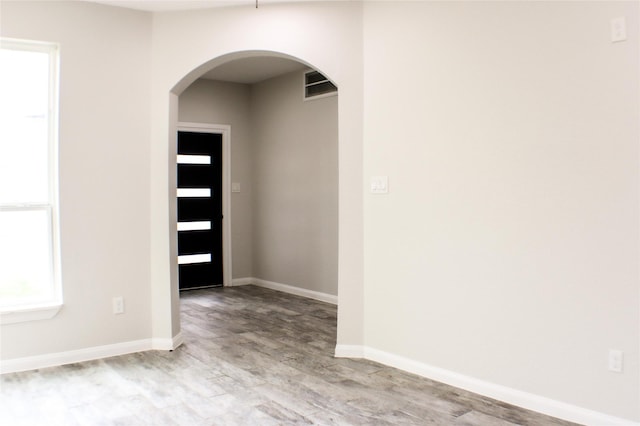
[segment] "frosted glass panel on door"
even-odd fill
[[[177,157],[177,164],[196,164],[211,165],[211,156],[205,155],[192,155],[179,154]]]
[[[177,231],[185,231],[206,230],[211,230],[211,221],[193,221],[191,222],[177,222]]]
[[[211,253],[207,254],[182,255],[178,256],[178,264],[181,265],[189,264],[202,263],[211,262]]]
[[[211,188],[177,188],[177,197],[183,197],[202,198],[211,197]]]

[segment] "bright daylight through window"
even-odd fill
[[[0,309],[3,323],[42,318],[44,316],[16,319],[15,312],[49,310],[45,318],[54,315],[61,302],[57,242],[57,70],[58,48],[53,44],[0,39]]]

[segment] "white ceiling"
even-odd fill
[[[266,57],[254,57],[235,60],[222,65],[205,74],[200,78],[247,84],[253,84],[284,74],[306,68],[304,64],[289,59],[264,56]],[[153,12],[161,12],[235,6],[255,7],[256,0],[84,0],[86,1],[108,5]],[[258,5],[283,2],[286,0],[258,0]],[[314,0],[293,0],[297,2]]]
[[[256,83],[284,74],[306,68],[304,64],[289,59],[264,56],[266,57],[254,57],[239,59],[220,65],[202,76],[201,78],[231,82],[250,84]]]
[[[153,12],[173,11],[182,10],[199,9],[217,7],[242,6],[255,7],[257,0],[84,0],[91,2]],[[291,0],[258,0],[258,5],[273,3],[281,3],[286,1],[291,2]],[[306,1],[315,1],[313,0],[293,0],[297,2]]]

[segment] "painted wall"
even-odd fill
[[[337,296],[338,225],[338,96],[303,101],[304,71],[299,71],[252,85],[253,143],[252,147],[254,202],[253,228],[254,277]]]
[[[150,314],[149,241],[149,95],[151,16],[143,13],[79,2],[2,2],[0,30],[3,37],[48,41],[60,43],[60,129],[59,138],[60,222],[64,307],[52,320],[2,325],[0,356],[3,360],[53,353],[149,338],[151,334]],[[113,296],[124,296],[126,314],[112,315]]]
[[[365,195],[365,343],[370,347],[493,383],[626,418],[640,420],[638,237],[639,117],[638,2],[407,2],[373,2],[365,4],[364,27],[364,153],[365,175],[389,175],[389,195]],[[610,43],[610,18],[626,16],[629,40],[621,43]],[[609,348],[625,351],[625,368],[622,374],[606,371]]]
[[[246,85],[198,79],[179,96],[179,120],[232,125],[232,181],[242,183],[242,192],[232,194],[233,278],[252,277],[337,296],[338,150],[338,96],[332,96],[304,102],[302,94],[303,72],[295,72],[252,85]]]
[[[207,70],[227,61],[240,57],[270,53],[295,58],[316,68],[332,78],[340,88],[339,105],[339,220],[340,226],[338,272],[339,292],[339,312],[338,341],[354,344],[363,344],[363,275],[362,170],[362,5],[355,2],[319,3],[290,6],[286,4],[271,5],[257,9],[248,7],[228,8],[204,11],[155,14],[153,20],[151,99],[151,215],[150,219],[151,239],[152,323],[154,338],[171,338],[179,333],[177,271],[171,260],[176,254],[176,244],[172,229],[175,218],[175,173],[169,166],[175,162],[175,152],[171,143],[178,117],[178,95]],[[318,46],[331,46],[327,50]]]
[[[173,139],[178,118],[177,95],[209,68],[250,51],[275,51],[304,60],[332,77],[339,85],[339,344],[368,347],[490,382],[621,417],[639,421],[640,289],[638,282],[639,67],[638,2],[332,2],[155,14],[149,29],[149,15],[81,3],[2,2],[2,35],[62,42],[61,166],[62,248],[66,307],[53,321],[2,326],[2,359],[74,349],[147,337],[172,338],[180,331],[175,266],[175,180]],[[609,40],[609,19],[626,16],[629,40],[613,44]],[[390,194],[373,197],[365,190],[370,175],[389,175]],[[625,371],[618,375],[605,370],[608,348],[625,351]],[[113,295],[126,296],[127,314],[115,318],[110,312]]]
[[[179,96],[179,121],[188,122],[231,125],[231,181],[241,183],[241,193],[231,193],[232,255],[232,277],[252,277],[252,211],[252,169],[250,161],[251,151],[251,127],[252,123],[250,111],[251,104],[250,93],[250,85],[230,83],[198,79]]]

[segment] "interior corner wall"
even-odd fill
[[[338,96],[333,96],[305,101],[303,97],[303,70],[251,85],[238,84],[201,79],[197,80],[179,96],[179,121],[231,125],[232,181],[241,183],[241,193],[232,193],[233,278],[250,277],[337,296],[338,152]]]
[[[368,347],[451,372],[626,419],[640,421],[639,236],[639,70],[638,2],[366,2],[364,6],[364,176],[389,175],[388,195],[365,195],[365,342]],[[628,40],[616,43],[610,41],[610,19],[626,17]],[[621,350],[625,353],[623,373],[607,371],[608,350]]]
[[[252,151],[253,177],[253,241],[254,277],[265,280],[335,296],[338,290],[338,96],[303,100],[304,71],[296,71],[251,86],[251,103],[253,123]]]
[[[2,342],[0,358],[5,361],[149,339],[151,334],[149,260],[149,87],[151,40],[151,15],[146,13],[82,2],[2,2],[0,18],[0,34],[5,37],[60,43],[59,189],[61,264],[64,301],[62,309],[54,319],[1,325]],[[125,314],[112,314],[112,299],[121,295],[125,302]]]
[[[180,95],[178,116],[179,122],[188,122],[227,125],[231,125],[231,181],[241,185],[241,192],[231,194],[232,277],[235,278],[252,277],[252,196],[251,141],[250,85],[202,79],[198,79]]]

